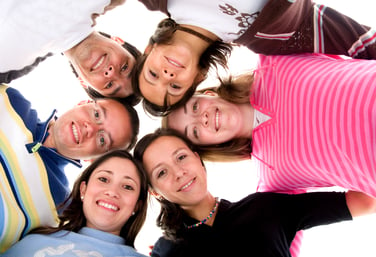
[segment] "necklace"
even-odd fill
[[[179,30],[183,31],[198,37],[203,40],[209,43],[210,44],[211,44],[215,41],[210,38],[206,36],[201,33],[189,28],[180,26],[181,25],[177,25],[176,29]]]
[[[208,216],[199,222],[197,223],[192,225],[186,226],[188,230],[189,229],[195,227],[197,227],[201,225],[206,223],[213,215],[216,211],[220,201],[219,200],[217,196],[215,199],[215,205],[214,207],[210,212]]]

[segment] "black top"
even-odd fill
[[[162,237],[156,242],[151,255],[155,257],[180,256],[233,256],[284,257],[291,256],[289,251],[290,245],[297,231],[315,226],[353,219],[347,207],[345,193],[321,192],[313,193],[294,195],[271,193],[255,193],[237,202],[233,203],[226,200],[221,200],[213,226],[202,225],[186,230],[184,236],[184,242],[174,243]],[[187,216],[184,224],[189,225],[199,222]]]

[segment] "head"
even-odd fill
[[[147,175],[150,189],[160,202],[162,206],[161,213],[158,218],[158,223],[166,233],[176,239],[179,230],[183,228],[181,220],[184,210],[188,210],[201,201],[207,196],[207,180],[205,167],[199,156],[194,150],[194,146],[189,140],[179,133],[173,130],[159,129],[155,133],[149,134],[142,138],[137,144],[134,151],[134,155],[136,160],[142,163],[144,170]]]
[[[111,99],[97,99],[99,100],[78,105],[64,113],[49,126],[48,130],[49,134],[46,140],[43,144],[48,147],[55,148],[57,152],[68,158],[77,159],[88,159],[95,158],[111,150],[118,149],[124,149],[128,150],[132,148],[136,141],[139,130],[139,120],[136,110],[130,105]]]
[[[104,97],[117,98],[127,98],[129,103],[133,105],[137,104],[141,98],[134,96],[131,84],[133,69],[137,59],[141,54],[137,48],[130,44],[116,37],[111,37],[103,32],[94,32],[78,44],[65,52],[66,57],[68,58],[75,74],[81,79],[85,89],[92,98]]]
[[[147,208],[147,181],[141,166],[136,162],[128,152],[121,150],[114,150],[100,157],[84,170],[74,183],[73,188],[68,198],[63,204],[64,208],[60,218],[59,226],[56,230],[65,230],[77,232],[80,229],[85,226],[121,236],[125,239],[127,245],[134,246],[134,241],[142,226],[146,218]]]
[[[202,158],[213,161],[217,160],[222,161],[233,161],[237,157],[248,158],[251,151],[250,138],[244,138],[242,129],[244,121],[244,117],[241,110],[241,106],[249,102],[249,94],[251,82],[249,75],[246,81],[246,77],[226,80],[221,80],[221,85],[217,88],[208,89],[197,93],[191,97],[184,106],[170,112],[162,121],[162,127],[174,129],[182,133],[197,145],[197,150]]]
[[[133,80],[134,93],[144,96],[144,109],[154,115],[160,116],[164,114],[168,111],[182,105],[194,92],[199,83],[204,80],[210,67],[216,68],[219,65],[227,68],[227,60],[232,49],[231,45],[217,41],[208,46],[201,56],[196,56],[197,54],[192,52],[188,43],[181,40],[175,40],[176,32],[180,25],[171,19],[164,19],[159,24],[154,34],[151,38],[143,56],[139,59],[135,69]]]

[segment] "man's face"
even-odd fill
[[[57,152],[67,157],[75,159],[84,159],[96,157],[110,150],[114,149],[125,148],[130,142],[133,133],[131,124],[130,115],[124,106],[115,100],[107,99],[103,99],[95,102],[77,106],[65,113],[56,120],[53,126],[49,128],[51,147],[56,148]]]
[[[71,62],[79,76],[91,86],[96,91],[104,96],[113,97],[126,97],[134,93],[131,84],[131,72],[135,64],[135,58],[124,48],[117,42],[113,40],[94,32],[83,41],[65,53]]]

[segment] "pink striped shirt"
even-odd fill
[[[272,117],[253,130],[253,149],[252,156],[259,160],[259,191],[288,191],[304,188],[337,186],[348,189],[364,192],[376,198],[376,61],[334,58],[323,55],[314,55],[309,54],[296,56],[260,56],[259,65],[255,73],[254,94],[249,98],[253,107]]]

